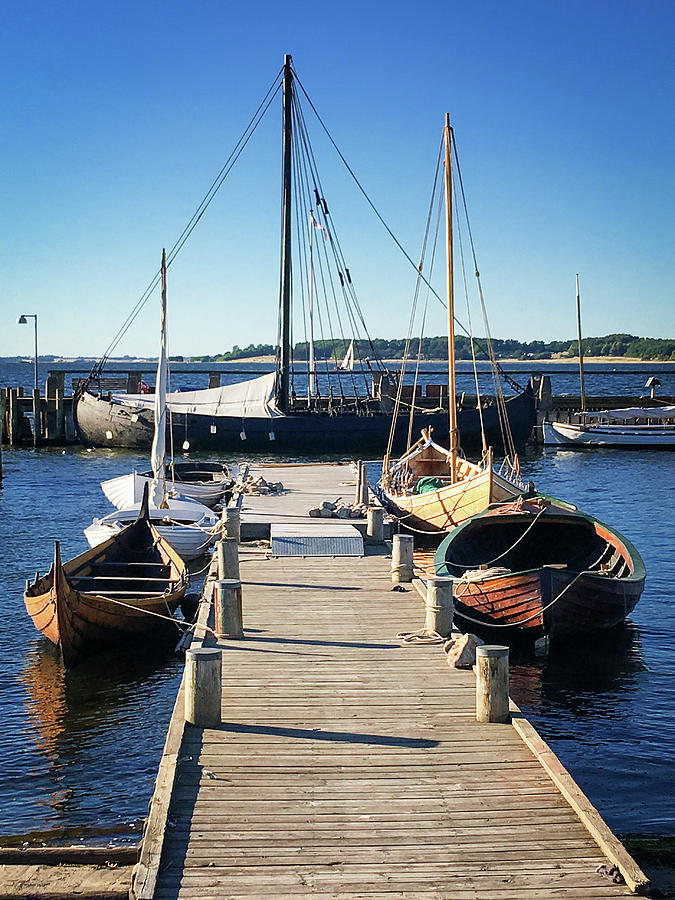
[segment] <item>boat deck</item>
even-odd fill
[[[364,532],[366,525],[366,518],[345,520],[313,518],[308,515],[310,508],[319,507],[324,500],[336,501],[340,497],[346,505],[354,501],[356,478],[354,466],[349,463],[318,463],[312,464],[249,465],[248,472],[255,479],[262,477],[268,482],[281,482],[285,488],[283,494],[243,494],[241,501],[242,540],[269,539],[271,524],[321,525],[331,522],[348,522]]]
[[[345,899],[453,898],[453,900],[522,900],[524,898],[620,898],[631,893],[625,884],[616,884],[596,869],[611,864],[569,803],[584,797],[527,722],[518,727],[475,722],[473,673],[446,666],[441,645],[405,645],[396,635],[423,625],[423,607],[415,590],[392,591],[389,560],[382,549],[369,548],[364,558],[267,558],[262,550],[241,552],[245,639],[223,642],[222,726],[204,729],[182,724],[181,695],[172,718],[132,896],[159,900],[213,898],[296,898],[313,896]],[[565,798],[544,767],[545,759],[573,785]],[[611,856],[617,844],[624,851],[593,809]],[[524,725],[535,735],[529,747],[522,735]]]

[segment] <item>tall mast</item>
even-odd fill
[[[580,380],[581,400],[581,411],[584,412],[586,408],[584,381],[584,363],[582,341],[579,282],[579,276],[577,273],[576,278],[576,301],[577,323],[578,333],[579,355]]]
[[[451,480],[454,484],[456,478],[456,465],[458,445],[458,437],[456,403],[455,372],[454,310],[453,273],[453,233],[452,210],[452,161],[450,116],[446,113],[444,132],[445,156],[445,188],[446,210],[447,262],[447,297],[448,319],[448,376],[449,435],[450,467]]]
[[[291,150],[292,134],[292,56],[285,55],[284,60],[282,85],[283,97],[283,131],[282,142],[283,164],[282,215],[281,282],[280,301],[280,349],[277,391],[277,404],[282,412],[287,412],[289,407],[291,354],[290,347],[291,313],[291,286],[292,268],[291,245],[291,184],[292,162]]]

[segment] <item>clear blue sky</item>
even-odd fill
[[[14,324],[18,313],[38,312],[42,353],[100,355],[158,266],[161,247],[172,245],[289,52],[304,84],[339,145],[382,213],[414,258],[419,252],[443,115],[450,110],[456,131],[493,335],[528,340],[574,337],[574,275],[581,272],[584,330],[589,336],[618,331],[650,336],[675,337],[675,116],[674,89],[675,5],[672,0],[441,2],[290,3],[176,2],[4,0],[0,24],[0,91],[3,123],[0,144],[0,322],[0,355],[31,355],[32,332]],[[276,105],[169,274],[171,353],[210,353],[276,339],[280,176],[279,142],[280,110]],[[316,146],[328,198],[372,335],[392,337],[405,335],[414,281],[381,227],[319,138]],[[119,353],[155,354],[157,306],[152,300],[119,349]],[[426,332],[444,332],[441,310]]]

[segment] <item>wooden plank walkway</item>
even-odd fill
[[[242,554],[246,639],[223,642],[223,724],[217,729],[184,728],[154,897],[164,900],[179,898],[330,897],[339,900],[413,898],[512,900],[527,898],[615,898],[631,893],[595,871],[598,866],[609,863],[518,733],[511,725],[481,725],[474,721],[474,673],[448,669],[440,646],[402,646],[395,633],[421,627],[424,613],[416,591],[392,592],[387,558],[372,551],[362,559],[267,559],[261,554]]]
[[[310,518],[308,514],[309,509],[320,505],[325,500],[334,500],[340,496],[346,504],[354,501],[356,472],[350,463],[318,463],[310,464],[250,465],[249,472],[254,478],[263,477],[269,482],[282,482],[285,490],[283,494],[258,495],[244,494],[241,517],[243,540],[269,539],[270,523],[303,524],[320,524],[330,520]],[[366,519],[351,519],[346,521],[364,530]]]

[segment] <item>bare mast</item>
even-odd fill
[[[584,380],[584,363],[582,341],[580,302],[579,277],[577,273],[576,278],[576,301],[577,323],[578,333],[579,355],[580,380],[581,402],[581,411],[584,412],[586,408]]]
[[[446,113],[444,132],[445,156],[445,188],[446,210],[447,264],[447,287],[448,327],[448,376],[449,436],[450,465],[451,483],[456,481],[456,465],[458,446],[458,437],[456,403],[455,372],[454,312],[453,269],[453,233],[452,210],[452,160],[450,116]]]
[[[287,54],[284,59],[282,86],[283,98],[282,150],[283,156],[282,223],[280,314],[280,348],[277,387],[277,405],[283,413],[289,411],[291,353],[290,348],[291,316],[291,290],[292,268],[291,245],[291,192],[292,152],[291,148],[292,136],[292,57]]]

